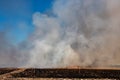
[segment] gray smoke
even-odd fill
[[[44,68],[65,67],[73,66],[92,67],[101,67],[105,66],[112,65],[120,64],[119,54],[120,50],[120,20],[120,9],[119,11],[120,5],[120,1],[118,0],[55,0],[52,9],[51,14],[37,12],[33,14],[33,23],[35,27],[35,32],[29,38],[27,44],[25,41],[25,45],[27,45],[27,47],[25,51],[21,50],[17,50],[16,54],[12,55],[14,54],[7,55],[5,56],[9,56],[11,60],[15,59],[11,57],[15,56],[15,58],[19,61],[14,62],[14,63],[18,62],[21,68],[22,67],[29,67]],[[20,53],[19,53],[21,57],[19,59],[18,55],[18,51],[20,51]],[[26,62],[23,65],[22,62]],[[22,61],[18,60],[22,59]],[[2,62],[0,62],[1,66]],[[15,64],[15,66],[19,66],[17,65]],[[10,63],[5,63],[8,64]]]
[[[120,38],[120,34],[119,36],[120,30],[119,20],[120,18],[120,10],[119,12],[120,5],[120,1],[118,0],[68,0],[55,0],[52,10],[52,15],[47,14],[43,14],[39,12],[34,13],[33,18],[33,24],[35,25],[36,29],[36,30],[33,37],[31,37],[31,43],[33,47],[29,52],[31,56],[31,58],[27,66],[34,67],[46,68],[49,67],[60,67],[79,66],[85,66],[83,67],[90,66],[106,66],[110,65],[119,64],[120,63],[119,54],[120,44],[119,46]]]
[[[21,50],[19,46],[15,46],[11,44],[6,36],[7,32],[8,31],[2,31],[4,32],[0,32],[0,67],[19,67],[24,66],[27,61],[26,57],[28,57],[28,55],[24,53],[25,52]]]

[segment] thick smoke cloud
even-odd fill
[[[50,67],[58,67],[79,66],[104,66],[115,65],[120,63],[119,54],[120,45],[119,44],[120,39],[119,31],[120,33],[119,21],[120,11],[119,13],[120,1],[118,0],[68,0],[55,0],[52,10],[53,14],[52,15],[44,14],[37,12],[33,15],[33,24],[35,25],[36,29],[36,30],[33,37],[31,37],[32,44],[33,48],[30,50],[31,58],[28,65],[26,66],[35,67],[39,67],[43,68]]]
[[[118,0],[56,0],[53,4],[52,10],[52,14],[45,14],[38,12],[34,13],[33,16],[33,23],[35,27],[35,32],[33,33],[25,44],[28,47],[23,51],[22,47],[22,50],[17,50],[14,48],[16,52],[8,52],[8,53],[12,53],[10,54],[9,55],[5,52],[7,55],[5,57],[13,61],[14,58],[11,57],[16,56],[14,57],[19,61],[15,61],[15,62],[13,62],[15,66],[26,67],[46,68],[63,67],[77,66],[88,67],[98,67],[114,65],[120,64],[119,54],[120,50],[120,20],[120,9],[119,11],[120,5],[120,1]],[[1,51],[3,50],[5,51],[0,45],[0,56],[3,55]],[[0,66],[3,64],[1,60],[6,60],[1,58],[0,59]],[[13,49],[11,49],[7,51],[10,51]],[[6,63],[6,65],[9,64],[10,63]],[[18,63],[18,65],[17,66],[16,62]],[[0,42],[1,44],[1,39]],[[20,55],[21,57],[18,56]]]

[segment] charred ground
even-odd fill
[[[17,69],[9,68],[1,68],[0,71],[0,76],[1,80],[3,78],[83,78],[81,79],[90,78],[96,78],[103,79],[101,78],[114,79],[120,79],[120,70],[118,69],[73,69],[75,68],[71,69],[63,69],[65,68],[57,69],[36,69],[32,68],[26,69],[19,69],[15,68]]]

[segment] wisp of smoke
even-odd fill
[[[38,12],[34,13],[33,16],[33,23],[35,27],[35,31],[32,36],[28,39],[28,43],[27,44],[30,48],[20,53],[25,57],[20,56],[22,60],[23,59],[25,63],[26,64],[21,64],[18,66],[25,67],[45,68],[66,67],[73,66],[94,67],[98,67],[112,65],[120,64],[120,58],[119,60],[120,52],[120,43],[119,45],[120,39],[120,9],[119,11],[120,5],[120,0],[55,0],[53,4],[52,10],[52,14],[46,14]]]

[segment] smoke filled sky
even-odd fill
[[[0,0],[0,67],[23,67],[46,68],[67,67],[71,66],[94,67],[103,67],[107,66],[120,65],[120,29],[120,0],[16,0]]]
[[[17,44],[21,42],[27,38],[32,31],[33,33],[34,27],[32,23],[32,17],[33,13],[38,12],[39,12],[43,13],[48,12],[49,8],[50,9],[52,5],[52,2],[55,0],[16,0],[18,1],[14,0],[0,0],[0,32],[8,30],[7,31],[6,37],[10,40],[12,44]]]

